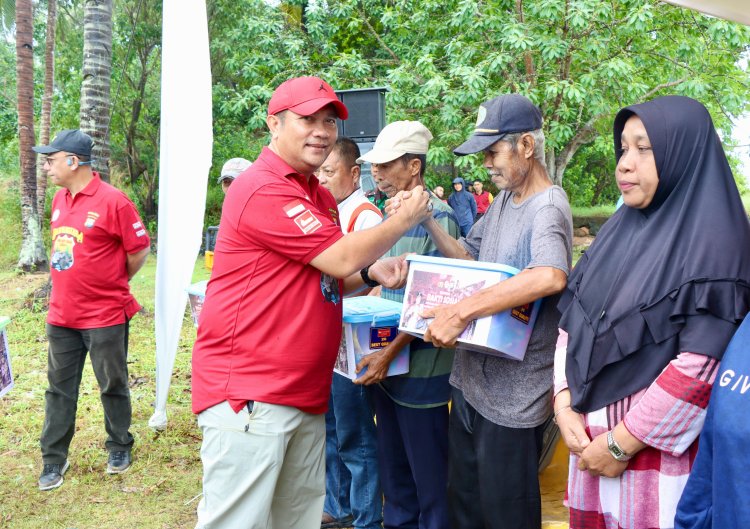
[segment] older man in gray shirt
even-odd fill
[[[434,318],[424,338],[439,346],[454,346],[457,337],[472,320],[543,299],[523,362],[502,358],[458,348],[450,381],[453,387],[449,435],[449,510],[453,527],[505,529],[539,529],[541,525],[541,505],[538,478],[538,460],[542,445],[543,424],[550,415],[553,360],[559,316],[556,307],[558,294],[564,289],[571,266],[572,218],[565,192],[549,180],[544,163],[544,140],[541,111],[524,96],[510,93],[481,104],[475,132],[470,139],[453,152],[458,155],[484,152],[484,165],[501,193],[465,238],[455,241],[430,219],[423,223],[443,254],[450,257],[506,264],[522,270],[515,276],[479,292],[455,304],[436,307],[424,315]]]

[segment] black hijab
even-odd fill
[[[703,105],[687,97],[669,96],[621,109],[614,121],[614,141],[617,161],[621,156],[621,135],[627,120],[635,114],[642,120],[652,145],[659,181],[655,195],[647,208],[621,207],[602,228],[594,242],[573,270],[558,307],[563,312],[560,327],[569,333],[566,374],[574,408],[582,413],[598,409],[650,385],[671,360],[684,350],[720,358],[737,327],[750,308],[750,225],[711,117]]]

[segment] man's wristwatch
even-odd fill
[[[613,431],[611,430],[607,432],[607,441],[609,453],[613,456],[612,457],[618,461],[625,462],[630,460],[632,456],[627,455],[614,438]]]
[[[368,266],[360,270],[360,274],[363,281],[368,287],[376,287],[380,285],[378,282],[370,278],[369,274],[369,270],[370,266]]]

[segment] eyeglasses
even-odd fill
[[[71,154],[67,154],[57,157],[50,156],[46,156],[43,161],[44,164],[50,164],[50,165],[55,161],[59,159],[67,158],[71,157],[75,157],[77,155]]]

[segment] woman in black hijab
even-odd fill
[[[568,287],[561,300],[561,336],[556,361],[555,416],[571,454],[568,493],[571,528],[673,528],[677,502],[690,470],[718,362],[738,325],[750,309],[750,228],[730,169],[708,111],[698,102],[687,97],[669,96],[622,109],[615,118],[614,135],[617,163],[616,178],[626,204],[606,223],[569,278]]]

